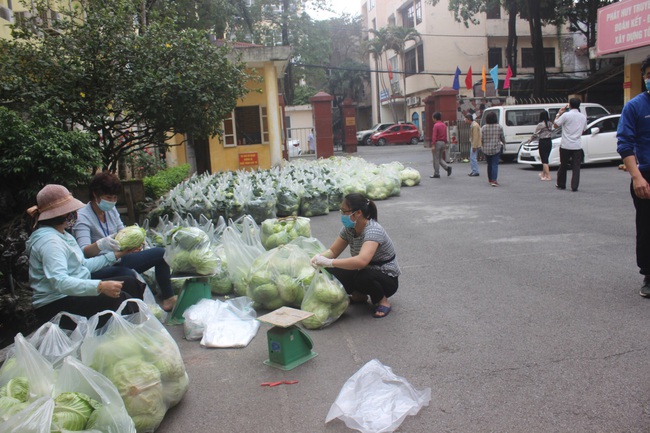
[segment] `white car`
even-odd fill
[[[581,138],[582,146],[584,153],[583,164],[620,160],[620,156],[617,151],[617,141],[616,134],[618,123],[620,118],[620,114],[607,115],[589,122]],[[517,163],[528,164],[535,166],[541,166],[541,161],[538,148],[538,141],[534,140],[528,143],[527,140],[522,142],[518,154]],[[549,166],[560,166],[560,161],[559,150],[561,138],[561,128],[556,128],[552,134],[552,149],[549,156]]]

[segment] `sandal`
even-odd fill
[[[387,316],[390,312],[392,308],[389,306],[379,304],[379,305],[375,306],[374,312],[373,313],[373,317],[376,318],[383,318]]]
[[[167,299],[163,300],[161,307],[165,312],[171,312],[175,306],[176,303],[178,298],[176,295],[173,296]]]

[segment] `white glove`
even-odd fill
[[[310,262],[311,262],[312,266],[317,267],[317,266],[326,267],[333,267],[333,259],[328,258],[320,254],[317,254],[312,258]]]
[[[98,240],[96,243],[100,251],[104,252],[119,251],[121,248],[119,242],[114,239],[113,235],[106,237]]]

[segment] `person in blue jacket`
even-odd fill
[[[636,250],[637,264],[644,279],[640,292],[642,297],[650,297],[650,156],[650,57],[649,55],[641,65],[641,73],[646,87],[646,91],[632,99],[624,106],[619,123],[617,133],[618,145],[617,149],[623,160],[626,170],[631,176],[631,193],[636,212]]]
[[[29,283],[34,292],[32,301],[38,321],[44,323],[62,311],[82,316],[88,317],[105,310],[117,310],[123,301],[132,297],[142,299],[145,285],[134,278],[127,276],[116,276],[104,279],[92,279],[90,273],[111,265],[130,251],[117,251],[89,259],[86,259],[76,240],[68,231],[76,219],[76,211],[84,206],[62,185],[50,184],[41,189],[37,195],[37,206],[30,207],[26,212],[36,220],[36,225],[26,244],[26,251],[29,256]],[[137,307],[126,306],[124,313],[128,314],[137,311]]]

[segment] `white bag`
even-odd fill
[[[356,372],[344,385],[326,417],[326,423],[336,418],[340,418],[349,428],[357,430],[363,433],[382,433],[395,431],[407,416],[417,414],[423,406],[428,406],[431,396],[431,388],[417,390],[412,386],[405,379],[394,374],[390,367],[385,366],[377,360],[373,359]]]
[[[216,314],[209,318],[206,324],[205,330],[200,344],[204,347],[215,348],[239,348],[246,347],[255,336],[260,326],[260,322],[256,320],[256,312],[252,307],[252,299],[245,297],[239,297],[227,301],[217,310]]]

